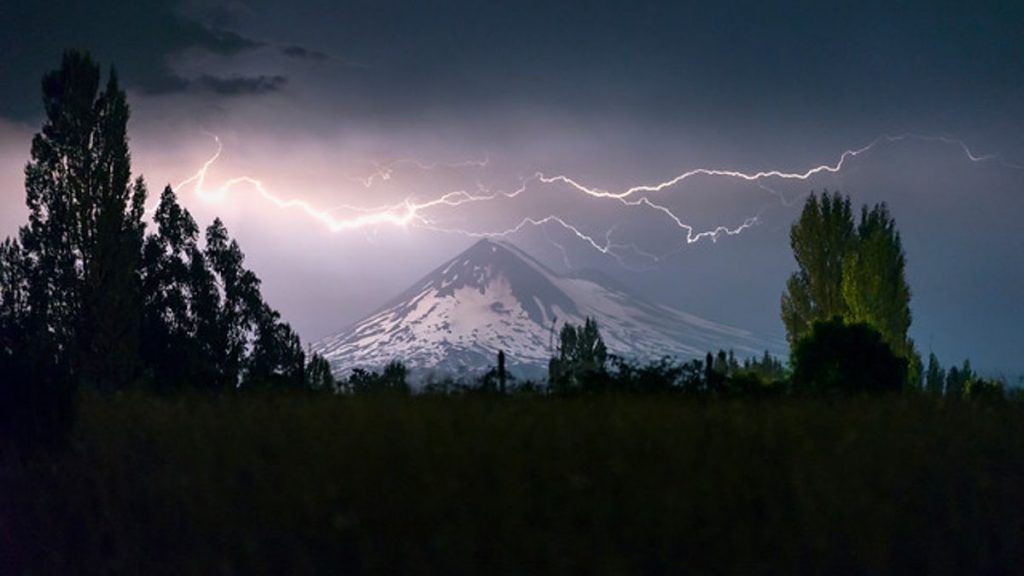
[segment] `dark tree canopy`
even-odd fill
[[[61,437],[70,424],[75,391],[81,386],[100,391],[116,391],[131,387],[233,389],[242,384],[304,386],[305,358],[297,336],[261,298],[257,276],[245,268],[242,252],[218,219],[207,231],[204,246],[200,246],[198,226],[167,187],[153,218],[157,231],[147,237],[143,221],[146,189],[141,177],[133,182],[127,132],[129,112],[126,96],[112,70],[102,90],[100,69],[87,54],[67,52],[59,69],[45,75],[41,86],[46,120],[34,139],[24,177],[29,220],[17,238],[0,242],[0,424],[36,436],[43,430]]]
[[[142,220],[146,191],[141,179],[132,184],[127,137],[128,104],[114,72],[110,72],[105,90],[100,91],[100,69],[86,54],[67,52],[59,69],[46,75],[42,83],[46,119],[41,131],[33,138],[30,161],[25,170],[26,203],[30,212],[28,225],[22,228],[20,235],[27,265],[29,329],[48,341],[50,351],[67,357],[73,377],[98,388],[117,389],[138,378],[139,297],[136,275],[143,234]]]
[[[407,380],[408,372],[407,367],[401,362],[396,360],[388,363],[381,372],[369,371],[358,368],[354,369],[345,383],[345,391],[352,394],[361,395],[407,395],[412,391]]]
[[[26,203],[29,213],[28,223],[19,230],[19,240],[7,239],[0,250],[0,370],[3,374],[0,396],[0,418],[27,436],[61,436],[70,425],[75,384],[80,383],[102,390],[120,389],[136,381],[142,372],[139,356],[140,297],[137,274],[143,231],[142,218],[146,193],[142,180],[132,181],[126,126],[129,115],[125,94],[112,71],[101,91],[101,71],[88,55],[70,51],[64,55],[60,68],[43,76],[42,90],[45,118],[41,131],[34,136],[25,176]]]
[[[306,370],[307,387],[312,390],[327,392],[335,392],[337,387],[337,383],[332,373],[330,364],[321,354],[313,353],[307,365]]]
[[[549,367],[549,384],[553,392],[558,393],[578,392],[588,388],[603,388],[607,378],[608,352],[594,319],[587,318],[583,326],[578,327],[568,323],[564,325],[560,333],[558,356],[550,360]]]
[[[255,327],[255,337],[252,342],[252,349],[246,364],[244,385],[251,386],[290,387],[298,388],[305,385],[305,357],[299,337],[287,323],[281,321],[279,313],[263,303]]]
[[[946,372],[940,364],[938,359],[934,353],[930,353],[926,371],[924,377],[924,387],[926,392],[931,395],[936,397],[944,395],[945,390]]]
[[[141,275],[145,297],[145,356],[152,371],[153,384],[162,390],[178,387],[184,382],[209,390],[228,390],[238,387],[300,387],[305,385],[305,355],[298,337],[288,324],[281,321],[280,315],[263,301],[256,275],[244,267],[244,257],[238,244],[230,238],[222,222],[217,220],[207,228],[204,247],[199,247],[198,228],[188,211],[180,205],[170,187],[164,190],[154,218],[158,226],[156,233],[146,239]]]
[[[969,360],[965,359],[962,365],[958,367],[954,366],[950,367],[947,373],[946,378],[945,393],[947,397],[955,399],[964,397],[970,381],[977,378]]]
[[[823,395],[851,395],[882,392],[895,392],[903,389],[907,381],[907,361],[897,356],[884,341],[880,333],[873,327],[864,323],[846,323],[839,317],[826,322],[816,322],[812,327],[811,333],[801,338],[794,348],[792,360],[793,367],[792,382],[793,391],[798,394]]]

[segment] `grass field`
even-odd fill
[[[1024,405],[940,404],[921,399],[895,398],[821,402],[784,400],[756,403],[695,403],[676,398],[334,398],[298,395],[274,397],[84,398],[72,448],[62,455],[4,460],[0,465],[0,573],[269,574],[669,574],[949,574],[1021,572],[1024,565]]]

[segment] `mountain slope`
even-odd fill
[[[392,359],[400,359],[411,368],[457,373],[482,371],[492,365],[499,349],[505,351],[510,367],[524,373],[542,373],[552,352],[553,336],[566,321],[580,325],[587,316],[594,317],[611,352],[645,361],[667,355],[683,358],[702,357],[709,350],[733,349],[740,354],[756,354],[779,347],[779,343],[759,339],[746,331],[718,324],[668,307],[651,303],[630,293],[627,288],[593,275],[562,276],[509,244],[483,240],[430,273],[372,315],[348,328],[315,344],[313,349],[328,359],[336,373],[344,373],[356,367],[377,368]]]

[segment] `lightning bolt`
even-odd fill
[[[828,173],[832,174],[839,173],[848,161],[869,152],[882,143],[895,143],[907,140],[916,140],[948,144],[959,146],[969,160],[976,163],[999,159],[1004,166],[1019,169],[1024,168],[1004,161],[997,155],[977,155],[962,140],[938,136],[930,136],[908,133],[896,136],[883,135],[860,148],[845,150],[834,164],[824,164],[810,168],[802,172],[786,172],[778,170],[759,171],[751,173],[733,170],[698,168],[682,173],[666,181],[652,185],[638,185],[617,193],[609,192],[601,189],[588,187],[567,176],[560,175],[548,177],[538,172],[537,178],[544,183],[562,183],[590,196],[601,198],[624,199],[639,193],[654,193],[663,191],[695,176],[725,177],[754,182],[769,179],[794,180],[807,180],[819,174]]]
[[[550,239],[545,229],[551,225],[559,227],[599,253],[612,256],[625,266],[624,253],[629,252],[655,263],[684,246],[707,239],[716,241],[723,236],[736,236],[758,223],[760,214],[749,217],[735,228],[722,225],[701,232],[685,222],[670,208],[650,197],[674,188],[695,177],[728,178],[756,184],[760,189],[777,197],[783,206],[791,206],[797,197],[788,199],[768,184],[773,181],[807,181],[818,175],[839,173],[853,159],[866,154],[882,144],[892,144],[912,140],[945,144],[959,148],[967,159],[974,163],[995,161],[1006,167],[1023,170],[1024,167],[1009,163],[996,154],[976,154],[962,139],[907,133],[895,136],[883,135],[863,146],[843,151],[833,163],[817,165],[800,172],[789,172],[776,169],[753,172],[711,168],[694,168],[659,183],[637,185],[614,192],[586,185],[567,175],[547,175],[541,172],[520,181],[519,187],[509,192],[492,192],[479,183],[476,191],[454,190],[424,201],[417,201],[411,197],[399,202],[369,207],[345,204],[322,208],[302,199],[282,197],[270,191],[261,180],[247,176],[233,177],[212,188],[207,185],[208,173],[224,152],[220,137],[207,133],[216,143],[216,151],[195,173],[178,183],[177,190],[191,185],[196,195],[208,202],[222,202],[235,188],[245,185],[276,208],[299,211],[334,233],[390,225],[404,228],[416,227],[440,233],[457,234],[475,238],[502,238],[518,234],[528,227],[544,229],[547,238],[560,249],[568,266],[568,259],[564,247]],[[431,211],[440,208],[456,208],[467,204],[517,198],[532,186],[558,186],[591,198],[619,203],[628,208],[640,208],[652,211],[685,233],[677,246],[663,254],[655,254],[641,249],[634,244],[613,242],[614,226],[601,238],[586,232],[580,226],[557,214],[524,217],[511,227],[497,230],[473,230],[445,226],[430,217]],[[389,181],[399,166],[409,166],[418,170],[485,168],[490,165],[490,158],[453,163],[428,163],[410,159],[401,159],[382,165],[374,165],[375,171],[366,177],[348,177],[369,189],[378,182]]]

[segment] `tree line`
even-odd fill
[[[498,351],[495,367],[476,377],[457,379],[451,376],[428,377],[419,394],[450,396],[495,396],[516,395],[566,397],[599,394],[651,394],[674,395],[701,400],[728,399],[759,399],[789,397],[845,397],[879,394],[913,394],[948,400],[1002,400],[1011,395],[1002,381],[981,377],[966,359],[963,364],[944,370],[933,353],[921,382],[909,382],[906,363],[884,342],[879,331],[863,322],[847,323],[838,318],[812,323],[811,332],[796,340],[788,362],[767,352],[740,360],[733,351],[708,352],[704,358],[683,361],[667,356],[645,364],[609,353],[594,319],[588,317],[580,327],[567,322],[560,330],[556,355],[549,360],[547,380],[520,379],[507,371],[505,353]],[[408,380],[408,369],[397,359],[378,372],[357,368],[343,380],[325,379],[319,391],[354,396],[411,395],[416,392]]]
[[[30,436],[59,438],[73,419],[75,391],[82,387],[107,392],[136,388],[165,391],[184,386],[217,391],[240,388],[305,386],[309,377],[323,377],[323,359],[307,364],[298,336],[262,298],[259,278],[246,267],[241,249],[218,218],[201,235],[198,224],[178,202],[170,186],[164,189],[152,218],[156,229],[148,232],[143,220],[148,193],[144,178],[132,178],[127,132],[129,105],[113,69],[101,88],[101,68],[85,53],[66,52],[59,69],[44,75],[41,88],[46,121],[32,140],[30,160],[24,171],[28,222],[0,245],[0,424]]]

